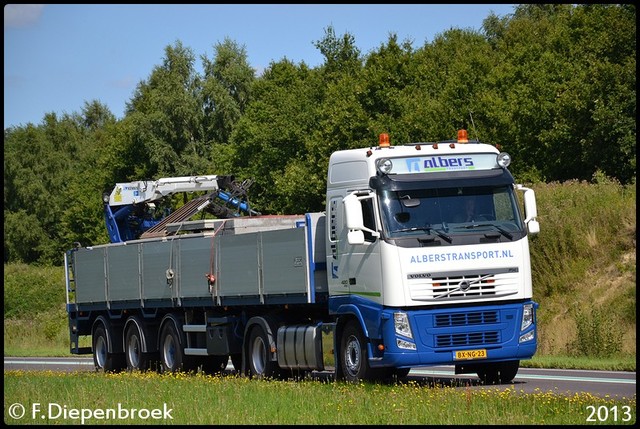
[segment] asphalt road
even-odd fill
[[[512,383],[499,386],[484,386],[477,377],[468,374],[454,375],[454,366],[438,366],[425,368],[414,369],[409,373],[408,380],[422,384],[426,387],[443,386],[477,389],[513,389],[521,393],[543,393],[552,392],[558,394],[565,394],[570,396],[577,393],[588,393],[597,397],[620,398],[636,398],[636,372],[606,371],[521,368]],[[51,358],[35,357],[4,357],[4,370],[44,370],[72,372],[77,371],[94,371],[92,357]],[[330,379],[333,374],[325,371],[312,373],[313,377]],[[233,367],[230,363],[226,371],[233,371]]]

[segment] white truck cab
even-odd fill
[[[350,312],[364,325],[364,336],[374,340],[370,358],[379,354],[381,361],[392,360],[395,367],[425,363],[455,364],[460,372],[492,371],[467,363],[479,357],[480,362],[505,360],[501,371],[518,366],[519,359],[532,357],[536,344],[531,275],[528,235],[539,232],[534,191],[516,184],[508,168],[510,156],[491,145],[468,141],[465,130],[460,130],[458,141],[391,146],[387,135],[381,135],[379,147],[340,151],[331,155],[327,179],[327,263],[330,311],[340,314]],[[518,190],[524,192],[524,216],[516,194]]]

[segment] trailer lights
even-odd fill
[[[511,156],[508,153],[504,152],[500,152],[497,156],[496,160],[498,165],[503,168],[507,168],[510,164],[511,160]]]
[[[392,170],[393,168],[393,164],[391,160],[387,158],[381,158],[376,161],[376,166],[379,172],[383,174],[389,174]]]

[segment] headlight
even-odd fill
[[[387,158],[382,158],[378,160],[377,159],[376,165],[379,172],[383,174],[387,174],[392,171],[393,165],[393,164],[391,160]]]
[[[523,331],[533,324],[534,320],[534,311],[533,304],[526,304],[523,308],[523,314],[521,326],[521,331]]]
[[[416,350],[417,348],[415,344],[411,342],[407,341],[397,338],[397,347],[401,349]]]
[[[402,312],[395,312],[394,315],[394,320],[395,332],[398,334],[408,338],[413,338],[407,314]]]
[[[527,333],[520,336],[519,341],[519,343],[521,343],[533,340],[535,336],[535,332],[536,331],[532,330]]]
[[[509,166],[511,161],[511,157],[508,153],[504,152],[502,152],[497,155],[497,163],[500,167],[505,168]]]

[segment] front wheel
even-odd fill
[[[516,361],[511,361],[492,363],[485,364],[479,367],[477,374],[484,384],[496,384],[509,383],[516,377],[519,367],[520,360],[514,360]]]
[[[349,321],[344,328],[341,339],[340,356],[343,375],[344,379],[348,382],[356,382],[362,380],[371,380],[374,376],[374,372],[369,365],[366,339],[357,321]]]

